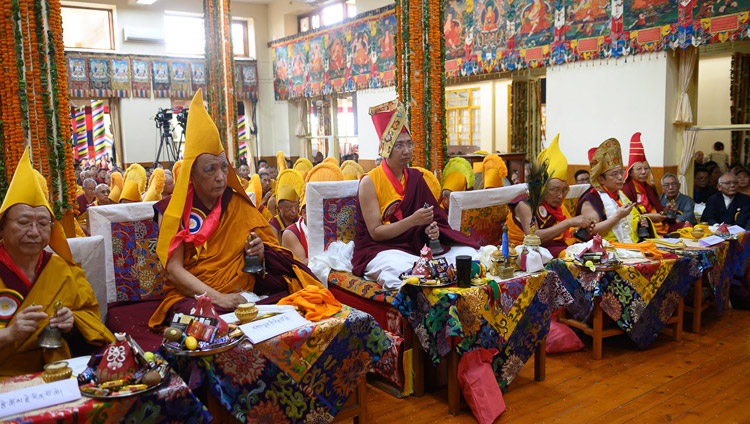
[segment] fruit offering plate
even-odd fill
[[[149,393],[161,387],[169,380],[169,375],[153,386],[134,390],[127,389],[127,385],[120,386],[120,388],[115,387],[111,390],[101,387],[104,383],[97,385],[91,384],[79,387],[82,395],[90,398],[107,400],[108,399],[124,398]],[[140,385],[132,385],[136,387]]]
[[[165,340],[162,341],[162,346],[169,352],[175,355],[182,356],[204,356],[216,354],[229,350],[238,345],[241,341],[245,339],[244,333],[240,331],[232,337],[225,336],[212,343],[199,342],[197,349],[187,349],[183,342],[182,344]]]
[[[452,286],[458,283],[454,281],[444,281],[436,279],[428,279],[423,276],[403,275],[401,277],[404,283],[420,287],[429,288],[438,288]]]
[[[575,258],[572,262],[576,265],[587,270],[591,270],[592,264],[595,272],[612,271],[618,269],[622,266],[622,262],[618,260],[601,262],[597,263],[589,264],[588,265],[584,262],[577,258]]]
[[[82,395],[90,398],[99,399],[106,399],[123,398],[148,393],[153,391],[160,387],[170,379],[169,374],[169,365],[166,360],[159,355],[149,352],[144,354],[143,367],[131,374],[121,380],[102,382],[96,381],[94,374],[93,369],[89,368],[81,373],[91,377],[85,384],[81,384],[80,378],[85,376],[79,376],[79,389]]]

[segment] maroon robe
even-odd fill
[[[645,193],[649,201],[657,213],[660,213],[664,208],[656,191],[652,186],[647,183],[643,183],[642,186],[644,187]],[[633,202],[640,203],[634,183],[631,177],[628,177],[625,182],[622,189],[623,193]],[[648,214],[651,211],[647,211]]]
[[[367,265],[379,252],[394,249],[401,250],[410,254],[419,256],[421,248],[429,241],[425,231],[426,225],[412,227],[393,239],[377,242],[371,239],[357,197],[357,213],[355,230],[353,260],[353,274],[363,276]],[[477,249],[479,245],[461,232],[453,230],[448,224],[446,211],[441,207],[424,180],[421,171],[413,168],[405,168],[408,177],[403,199],[400,205],[400,209],[404,218],[408,217],[427,203],[433,207],[434,220],[438,225],[440,232],[440,240],[447,253],[451,244],[465,245]],[[393,223],[398,220],[394,216]]]

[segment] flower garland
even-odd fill
[[[398,26],[396,37],[396,76],[397,90],[400,99],[407,109],[414,149],[412,164],[432,170],[441,170],[445,161],[447,147],[445,142],[444,65],[445,61],[443,27],[443,2],[439,0],[397,0],[395,13]]]
[[[34,167],[44,175],[51,189],[52,204],[55,215],[59,220],[65,211],[75,209],[75,182],[70,136],[65,59],[63,50],[61,16],[59,0],[6,0],[3,5],[0,29],[0,59],[5,66],[0,70],[3,80],[0,91],[0,197],[4,197],[13,174],[25,147],[29,146]]]
[[[230,159],[234,162],[235,166],[239,165],[239,143],[236,124],[237,120],[237,106],[235,100],[235,79],[233,50],[231,36],[231,9],[229,0],[204,0],[204,15],[206,19],[204,25],[205,34],[206,80],[206,98],[208,102],[208,111],[219,129],[220,137]]]

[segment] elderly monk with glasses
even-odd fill
[[[571,233],[578,228],[588,228],[593,232],[593,225],[590,220],[583,216],[571,216],[564,204],[569,188],[567,182],[568,162],[559,147],[559,133],[547,149],[543,150],[538,156],[537,161],[541,163],[547,162],[548,166],[549,179],[546,193],[538,210],[532,211],[527,201],[528,195],[523,195],[509,203],[510,213],[505,220],[508,227],[509,242],[518,245],[522,244],[524,235],[529,234],[532,215],[535,219],[537,227],[536,235],[540,237],[543,246],[555,257],[564,257],[566,248],[577,241]]]

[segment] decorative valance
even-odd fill
[[[155,98],[191,98],[197,90],[206,88],[205,60],[201,58],[181,58],[150,56],[91,53],[67,51],[65,55],[68,71],[68,95],[73,98],[94,97],[98,98],[113,97],[127,97],[150,98],[152,92]],[[258,89],[257,64],[256,60],[239,60],[235,59],[236,93],[238,98],[247,99],[257,98]]]

